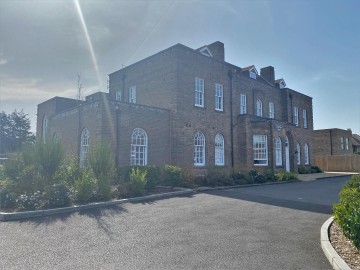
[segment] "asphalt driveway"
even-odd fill
[[[13,222],[0,222],[0,269],[332,269],[322,251],[320,244],[320,227],[331,214],[331,205],[338,200],[338,193],[342,185],[350,177],[340,177],[314,181],[216,191],[141,203],[128,203],[109,208],[95,209],[77,213]]]

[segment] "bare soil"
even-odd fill
[[[345,261],[352,270],[360,270],[360,250],[357,250],[351,241],[346,238],[343,234],[341,229],[335,221],[334,221],[330,227],[329,234],[330,241],[332,245],[341,258]]]

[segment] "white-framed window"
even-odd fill
[[[118,91],[116,91],[116,95],[115,98],[117,101],[121,101],[122,97],[122,94],[120,90]]]
[[[129,88],[129,103],[136,103],[136,86],[133,86]]]
[[[130,161],[131,165],[143,166],[147,165],[148,140],[146,132],[143,129],[139,128],[135,128],[133,131],[131,138],[131,146]]]
[[[215,165],[220,166],[221,166],[225,165],[224,158],[224,138],[221,134],[217,134],[215,137]]]
[[[300,145],[301,144],[297,143],[296,148],[297,162],[298,165],[302,164],[301,163],[301,150]]]
[[[294,123],[297,127],[299,124],[299,112],[298,107],[294,107],[293,111],[294,109]]]
[[[250,78],[255,79],[257,78],[257,75],[254,69],[250,70],[249,74]]]
[[[205,164],[205,137],[203,133],[199,132],[197,132],[194,137],[194,165],[197,166],[204,166]]]
[[[195,78],[195,106],[202,107],[204,107],[204,80],[199,78]]]
[[[282,80],[279,85],[280,89],[282,89],[286,87],[286,85],[285,81]]]
[[[340,137],[340,139],[341,149],[344,150],[345,149],[344,138],[345,137]]]
[[[309,148],[308,144],[305,144],[304,147],[304,161],[305,165],[309,165]]]
[[[259,98],[256,102],[256,115],[261,117],[263,116],[262,103],[260,99]]]
[[[267,166],[268,164],[268,155],[267,136],[265,135],[253,135],[253,145],[254,161],[254,165],[259,166]]]
[[[306,128],[307,128],[307,124],[308,126],[307,121],[307,112],[304,108],[303,113],[303,127]]]
[[[246,97],[246,95],[241,94],[240,97],[240,114],[246,114],[247,112]]]
[[[282,143],[280,138],[278,138],[280,137],[276,138],[275,143],[275,156],[276,166],[282,166]]]
[[[270,118],[274,119],[275,113],[274,104],[273,102],[269,102],[269,118]]]
[[[215,110],[219,111],[223,111],[223,85],[215,83]]]
[[[89,130],[86,128],[85,127],[82,131],[80,140],[80,160],[79,164],[81,168],[85,166],[87,161],[89,149]]]
[[[48,117],[45,115],[44,115],[42,123],[42,142],[46,142],[48,129]]]
[[[348,150],[349,150],[349,139],[347,136],[345,139],[345,149]]]

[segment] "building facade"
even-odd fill
[[[109,93],[96,93],[87,97],[84,102],[56,97],[38,105],[38,115],[37,136],[39,140],[51,139],[63,142],[68,153],[78,156],[81,163],[85,161],[89,147],[99,141],[107,141],[111,144],[118,166],[157,164],[171,164],[183,167],[191,167],[198,171],[214,166],[234,167],[241,170],[257,169],[274,171],[278,170],[297,171],[298,166],[309,166],[313,163],[314,155],[312,139],[313,123],[312,98],[288,88],[283,79],[275,79],[275,71],[271,66],[260,69],[260,73],[252,66],[241,68],[225,61],[224,43],[217,42],[195,49],[178,44],[109,75]]]
[[[345,130],[334,128],[332,129],[314,130],[313,136],[315,151],[316,155],[353,155],[352,138],[352,134],[351,130]]]

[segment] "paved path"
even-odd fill
[[[110,208],[95,209],[79,213],[21,221],[0,223],[0,269],[247,269],[332,269],[322,251],[320,244],[320,227],[331,214],[331,206],[337,199],[337,195],[342,185],[350,177],[340,177],[314,181],[216,191],[143,203],[129,203]]]

